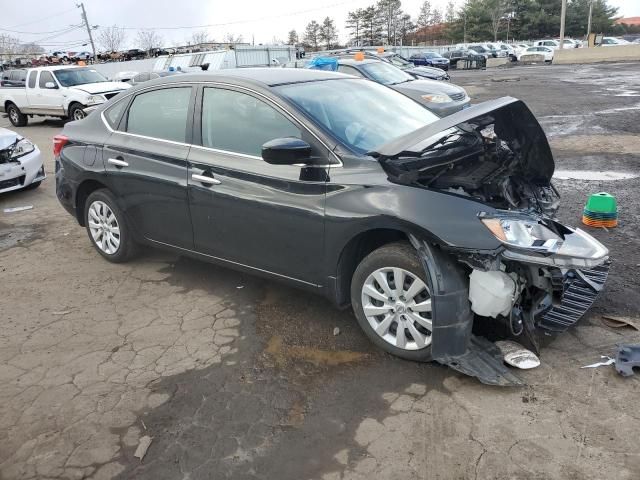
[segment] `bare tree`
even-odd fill
[[[497,35],[503,19],[507,11],[507,2],[504,0],[489,0],[486,5],[489,16],[491,20],[491,26],[494,37],[494,41],[497,41]]]
[[[423,31],[423,40],[426,44],[427,36],[427,27],[433,24],[432,17],[432,8],[431,4],[429,0],[425,0],[421,6],[416,23],[417,27]]]
[[[97,42],[105,51],[112,52],[119,51],[123,45],[126,39],[125,31],[115,25],[101,29],[97,37]]]
[[[148,51],[152,50],[152,49],[161,47],[163,42],[163,38],[153,30],[141,30],[137,32],[136,42],[141,49]]]
[[[205,43],[209,43],[211,41],[208,32],[205,30],[201,30],[203,31],[194,32],[191,37],[191,43],[192,45],[196,45]]]
[[[223,42],[228,43],[240,43],[243,41],[243,37],[241,34],[235,35],[232,33],[226,33],[223,38]]]

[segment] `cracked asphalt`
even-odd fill
[[[0,309],[0,479],[8,479],[321,479],[640,479],[640,454],[634,440],[640,425],[637,403],[640,377],[622,378],[610,367],[579,369],[614,352],[616,343],[640,343],[639,332],[602,326],[601,314],[639,318],[640,214],[639,177],[620,180],[556,180],[563,198],[560,219],[576,226],[587,194],[604,190],[618,197],[621,224],[617,229],[590,231],[609,247],[614,262],[608,284],[589,314],[566,334],[545,339],[541,367],[521,374],[529,386],[521,389],[490,388],[436,364],[417,364],[396,359],[373,348],[358,328],[351,313],[336,311],[325,300],[278,284],[152,249],[126,265],[107,264],[91,247],[85,233],[56,202],[50,139],[63,127],[59,121],[37,119],[19,130],[43,149],[49,179],[37,190],[0,196]],[[559,169],[640,173],[640,79],[637,64],[581,66],[531,66],[451,74],[454,82],[466,87],[475,102],[508,94],[525,100],[547,131]],[[132,456],[142,435],[154,438],[143,461]],[[33,204],[33,209],[9,214],[3,208]]]

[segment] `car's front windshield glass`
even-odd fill
[[[374,62],[361,65],[361,69],[365,71],[367,75],[377,82],[386,85],[392,85],[408,81],[413,80],[413,77],[393,65],[383,62]]]
[[[387,57],[393,65],[395,65],[399,67],[402,67],[413,66],[413,64],[399,55],[393,55],[389,57]]]
[[[436,121],[438,117],[418,103],[399,93],[376,83],[358,79],[341,79],[284,85],[274,88],[278,93],[295,104],[319,125],[348,147],[359,153],[365,153],[394,139]]]
[[[57,70],[53,72],[61,85],[65,87],[70,87],[78,85],[103,82],[107,82],[109,80],[94,69],[88,68],[75,68],[73,69],[65,69]]]
[[[438,53],[432,52],[428,52],[424,54],[427,59],[436,58],[443,58]]]

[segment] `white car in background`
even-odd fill
[[[546,47],[550,48],[555,50],[560,48],[560,44],[558,40],[546,39],[548,40],[540,40],[533,42],[532,46],[537,47],[539,46]]]
[[[551,62],[553,59],[555,50],[551,47],[537,46],[532,46],[534,47],[529,47],[520,52],[517,57],[517,61],[522,61],[523,57],[535,55],[544,55],[544,62]],[[526,60],[526,58],[523,59]]]
[[[603,37],[602,40],[601,46],[609,47],[613,46],[626,45],[632,44],[631,43],[623,39],[616,38],[612,37]]]
[[[44,169],[42,156],[40,151],[35,144],[17,133],[7,129],[0,128],[0,193],[26,188],[28,189],[37,188],[46,177]]]

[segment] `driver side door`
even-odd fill
[[[198,95],[194,131],[194,145],[188,154],[188,190],[194,237],[195,250],[202,254],[256,271],[268,273],[304,284],[316,286],[321,283],[322,261],[324,238],[324,208],[329,161],[319,161],[320,166],[274,165],[266,163],[261,157],[261,148],[264,143],[277,138],[290,137],[301,138],[311,145],[314,156],[328,159],[330,153],[294,118],[277,104],[253,91],[227,86],[207,86],[201,88]]]

